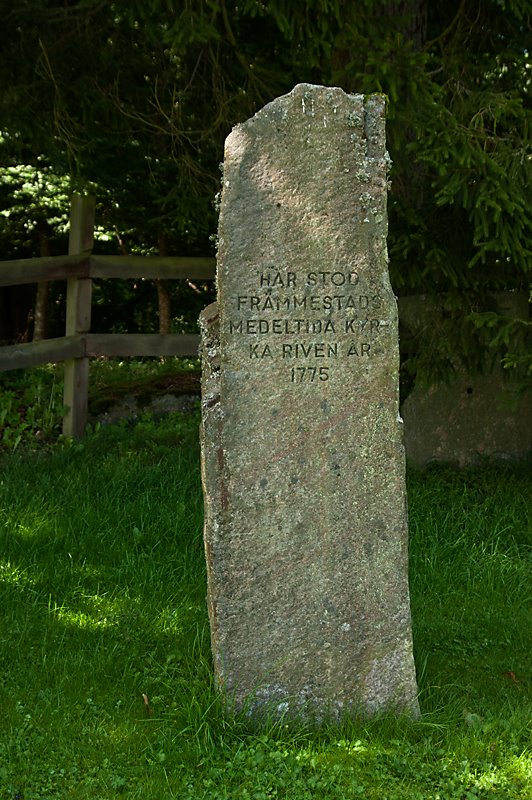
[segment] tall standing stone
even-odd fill
[[[324,720],[388,710],[418,714],[410,621],[404,462],[398,392],[399,359],[396,303],[388,278],[386,240],[387,154],[385,150],[385,102],[381,96],[348,95],[340,89],[301,84],[234,129],[226,141],[218,252],[218,302],[202,314],[204,369],[202,451],[209,612],[216,680],[229,705],[255,716],[266,713]]]

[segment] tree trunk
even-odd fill
[[[39,282],[37,286],[37,291],[34,310],[34,320],[33,341],[39,341],[48,338],[49,308],[50,285],[49,282]],[[40,257],[46,257],[51,255],[51,251],[49,237],[43,232],[39,232],[40,252]]]
[[[171,297],[168,282],[162,279],[156,279],[156,283],[158,299],[159,327],[159,333],[162,335],[171,334]],[[167,234],[160,234],[158,241],[158,251],[160,256],[168,256],[170,250],[168,238]]]
[[[427,36],[427,29],[428,7],[427,0],[394,0],[391,2],[387,2],[377,5],[376,11],[379,15],[391,17],[397,19],[398,29],[404,34],[405,38],[411,41],[417,50],[421,50],[425,43]]]

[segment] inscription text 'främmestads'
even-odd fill
[[[388,278],[386,243],[387,154],[385,150],[384,101],[380,96],[347,95],[342,90],[301,84],[234,129],[226,142],[218,244],[218,301],[202,313],[202,461],[209,612],[216,681],[229,707],[257,717],[286,715],[319,721],[386,710],[418,714],[410,621],[404,459],[398,403],[398,342],[396,302]]]

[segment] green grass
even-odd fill
[[[373,800],[524,800],[531,797],[531,624],[530,475],[525,468],[492,468],[461,472],[441,468],[409,475],[412,609],[422,717],[418,722],[389,718],[345,723],[341,728],[297,731],[278,723],[260,732],[249,730],[242,719],[225,719],[212,680],[202,544],[202,506],[198,464],[197,419],[174,415],[162,422],[104,428],[81,442],[1,455],[0,469],[0,798],[105,800],[115,797],[192,800],[288,800],[366,798]]]

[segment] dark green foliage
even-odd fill
[[[63,365],[48,365],[26,370],[16,370],[0,373],[0,452],[13,452],[18,449],[36,453],[61,439],[63,412]],[[176,395],[199,393],[198,359],[175,358],[157,359],[92,359],[90,370],[89,393],[89,429],[99,426],[98,417],[129,396],[137,397],[140,405],[146,406],[158,395],[169,393]]]
[[[392,280],[398,294],[441,293],[449,315],[439,339],[420,343],[410,370],[427,373],[432,365],[448,366],[461,360],[474,369],[485,368],[492,356],[527,375],[530,348],[520,322],[498,336],[503,321],[493,293],[502,290],[529,290],[532,230],[527,189],[531,185],[530,132],[530,4],[525,0],[452,0],[446,4],[417,0],[360,0],[269,0],[197,0],[103,3],[93,0],[52,7],[42,0],[11,4],[1,32],[0,102],[10,154],[21,163],[36,163],[37,156],[60,175],[70,173],[73,187],[92,187],[100,197],[103,226],[114,246],[133,252],[156,252],[162,237],[173,253],[206,255],[216,226],[213,198],[218,189],[224,139],[233,125],[300,81],[339,85],[352,92],[384,92],[388,97],[388,141],[392,160],[389,249]]]
[[[13,452],[21,445],[33,446],[56,440],[61,430],[63,410],[63,384],[62,371],[54,367],[48,367],[32,370],[16,370],[9,372],[0,373],[0,452]]]

